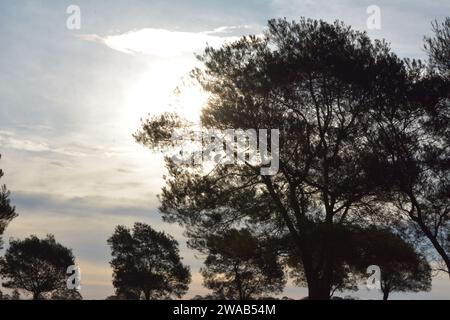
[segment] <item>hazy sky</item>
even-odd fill
[[[31,234],[42,236],[52,232],[58,241],[73,249],[82,271],[83,297],[102,299],[114,292],[111,283],[110,256],[106,241],[118,223],[130,226],[136,221],[149,223],[156,229],[167,231],[179,240],[186,263],[192,266],[193,280],[188,297],[208,292],[202,286],[198,272],[201,262],[186,248],[181,228],[162,222],[157,211],[158,202],[156,197],[163,183],[162,177],[165,172],[161,155],[153,154],[134,142],[131,135],[139,127],[139,119],[147,114],[160,112],[171,106],[195,118],[204,100],[204,95],[188,85],[179,97],[174,97],[173,92],[177,85],[186,84],[185,76],[197,63],[194,57],[207,43],[217,46],[240,35],[261,33],[268,18],[281,17],[296,19],[302,16],[332,21],[338,18],[357,29],[368,31],[373,38],[386,38],[392,45],[393,50],[403,57],[423,58],[422,37],[430,32],[430,22],[435,19],[442,20],[450,11],[450,0],[364,1],[297,0],[207,1],[98,0],[94,1],[0,1],[0,141],[1,167],[6,173],[4,181],[12,192],[12,198],[19,215],[10,225],[5,235],[5,241],[10,237],[23,238]],[[431,293],[392,296],[412,298],[450,298],[450,281],[436,279]],[[381,30],[366,30],[367,8],[371,4],[381,8]],[[68,5],[78,5],[81,10],[81,30],[69,30],[66,26]],[[284,294],[294,297],[304,296],[305,289],[289,286]],[[362,290],[361,296],[378,299],[379,293]]]

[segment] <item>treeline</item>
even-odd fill
[[[194,297],[194,299],[228,299],[235,300],[270,299],[282,293],[289,276],[299,285],[304,285],[304,275],[301,261],[287,238],[258,238],[250,228],[228,229],[196,239],[194,247],[204,256],[204,267],[200,270],[204,280],[204,286],[212,291],[211,295]],[[131,230],[119,225],[107,242],[111,249],[112,258],[111,263],[115,295],[106,298],[112,300],[167,299],[181,298],[187,293],[191,279],[190,268],[182,263],[177,242],[167,233],[155,231],[151,226],[136,222]],[[359,275],[362,280],[367,265],[375,261],[383,269],[382,286],[385,300],[391,291],[412,291],[429,290],[431,285],[431,270],[425,258],[409,244],[389,231],[371,228],[371,230],[340,230],[339,243],[334,244],[335,253],[343,261],[350,256],[354,263],[351,277],[343,265],[336,266],[340,272],[334,283],[334,290],[356,289],[355,282]],[[78,290],[68,288],[67,267],[75,264],[75,258],[71,250],[56,242],[53,235],[40,239],[34,235],[22,240],[12,239],[4,256],[0,260],[0,275],[3,287],[12,290],[11,294],[0,293],[0,300],[17,300],[30,297],[37,300],[78,300],[83,298]],[[10,205],[9,192],[3,186],[4,194],[2,212],[9,212],[2,215],[4,227],[16,215],[15,208]],[[330,235],[326,230],[316,230],[316,238],[312,245],[323,243],[321,237]]]
[[[288,278],[292,278],[299,285],[303,285],[305,280],[302,263],[287,240],[280,242],[276,239],[259,239],[248,229],[229,229],[220,234],[209,236],[196,246],[205,258],[201,272],[204,286],[213,292],[206,296],[197,296],[193,299],[242,300],[265,299],[272,299],[283,292]],[[153,230],[150,226],[137,222],[131,230],[120,225],[108,242],[112,250],[112,267],[116,294],[107,299],[167,299],[180,298],[187,292],[191,277],[189,268],[181,263],[177,242],[167,234]],[[374,262],[384,271],[381,280],[383,299],[387,299],[391,292],[414,292],[431,290],[431,269],[424,256],[416,252],[413,246],[389,231],[372,228],[368,230],[340,230],[339,243],[334,243],[335,254],[341,261],[352,260],[352,270],[346,269],[345,264],[336,265],[336,277],[333,281],[333,291],[358,290],[356,283],[365,284],[367,266]],[[318,230],[316,241],[320,244],[322,235],[330,235],[324,230]]]
[[[258,240],[248,229],[233,229],[209,238],[201,245],[201,252],[205,256],[204,267],[200,270],[204,280],[203,285],[213,292],[208,296],[195,296],[194,299],[246,300],[259,299],[272,299],[283,292],[288,276],[294,279],[297,284],[303,285],[304,278],[299,260],[295,253],[287,250],[288,244]],[[156,231],[148,225],[136,222],[131,230],[123,226],[118,226],[108,241],[113,258],[110,263],[113,270],[113,283],[116,294],[106,299],[113,300],[140,300],[181,298],[187,293],[191,279],[190,267],[182,264],[177,241],[165,233]],[[36,300],[82,300],[81,292],[67,287],[67,267],[76,263],[71,250],[57,243],[54,237],[50,235],[43,239],[31,236],[23,240],[11,240],[5,255],[0,261],[0,274],[5,288],[14,289],[10,295],[0,292],[0,300],[17,300],[30,296]],[[376,261],[385,273],[382,278],[383,299],[387,299],[390,292],[400,292],[429,290],[431,286],[431,270],[425,258],[416,252],[412,246],[390,232],[373,229],[354,231],[351,238],[347,238],[347,243],[335,244],[339,254],[343,253],[340,245],[344,244],[349,248],[348,253],[360,268],[358,274],[354,268],[351,280],[343,269],[340,279],[336,279],[334,291],[343,289],[354,290],[359,289],[354,285],[358,276],[363,279],[368,261]],[[344,231],[342,239],[347,237],[349,233]],[[26,293],[21,298],[21,292]]]

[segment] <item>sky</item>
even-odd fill
[[[6,173],[2,180],[12,192],[12,199],[19,215],[8,227],[3,239],[27,237],[32,234],[43,236],[51,232],[61,244],[72,248],[82,272],[82,295],[89,299],[103,299],[113,293],[110,251],[106,243],[117,225],[131,226],[136,221],[147,223],[174,236],[179,241],[184,261],[191,266],[193,280],[186,298],[207,293],[198,272],[201,265],[201,256],[187,249],[182,229],[176,225],[163,223],[157,209],[158,205],[157,195],[163,185],[164,168],[162,155],[151,152],[135,142],[131,135],[139,128],[140,118],[168,110],[176,110],[193,119],[197,117],[206,96],[191,84],[187,73],[199,64],[194,57],[207,45],[218,46],[241,36],[262,33],[268,19],[280,17],[296,20],[303,16],[331,21],[338,19],[359,30],[367,31],[372,38],[385,38],[400,57],[424,58],[423,37],[430,33],[432,20],[443,20],[450,11],[450,0],[345,1],[315,0],[257,0],[243,1],[164,0],[28,1],[24,0],[10,1],[0,0],[0,144],[0,166]],[[393,299],[450,299],[450,280],[435,277],[432,292],[413,294],[392,294]],[[374,4],[380,8],[381,28],[373,31],[367,28],[367,7]],[[67,20],[72,17],[66,8],[74,4],[80,8],[80,29],[68,29]],[[289,284],[283,294],[295,298],[304,297],[306,290]],[[380,298],[380,293],[363,289],[357,294],[364,298]],[[174,94],[176,87],[183,88],[178,96]]]

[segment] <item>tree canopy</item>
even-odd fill
[[[0,274],[4,280],[3,285],[6,288],[18,289],[32,294],[33,299],[45,299],[50,297],[52,293],[58,290],[66,289],[66,281],[67,277],[66,272],[68,267],[75,264],[75,259],[71,250],[56,242],[54,236],[50,235],[43,239],[37,237],[33,235],[23,240],[11,240],[4,257],[0,261]]]
[[[213,290],[213,296],[222,297],[223,299],[240,300],[247,300],[254,299],[271,294],[281,293],[284,287],[286,281],[284,275],[283,268],[278,259],[277,251],[273,249],[271,242],[256,239],[247,229],[232,229],[226,231],[222,234],[209,236],[205,241],[201,250],[207,254],[201,273],[204,278],[204,284],[206,288]]]
[[[163,232],[157,232],[148,225],[141,223],[135,223],[131,230],[123,226],[117,226],[113,235],[108,239],[108,243],[111,248],[112,259],[110,263],[113,270],[113,284],[116,289],[116,294],[118,297],[125,296],[125,297],[139,299],[143,296],[146,300],[155,299],[166,299],[174,297],[180,298],[187,292],[191,277],[189,268],[182,264],[179,254],[178,244],[176,240]]]
[[[443,85],[433,81],[433,90],[421,96],[430,83],[424,76],[422,63],[399,59],[384,41],[372,40],[364,33],[353,30],[340,22],[330,23],[306,19],[295,22],[280,20],[269,20],[268,29],[262,37],[249,36],[216,49],[209,46],[199,58],[205,67],[194,70],[192,75],[210,96],[201,116],[201,127],[220,129],[280,129],[279,172],[272,176],[260,175],[260,168],[248,162],[238,165],[217,164],[205,174],[201,165],[194,163],[181,165],[168,158],[166,160],[169,176],[162,191],[160,209],[166,221],[177,222],[186,227],[187,233],[193,240],[244,224],[256,234],[287,234],[301,264],[311,299],[328,299],[340,271],[335,267],[340,258],[333,254],[333,243],[339,242],[332,226],[366,226],[383,215],[388,216],[386,203],[393,204],[400,195],[405,175],[416,176],[410,167],[393,176],[389,145],[402,146],[413,140],[410,118],[402,116],[416,114],[417,110],[430,110],[442,92]],[[138,141],[152,148],[163,145],[173,129],[183,125],[183,121],[165,115],[148,119],[136,137]],[[321,241],[311,245],[316,237],[317,226],[330,231]],[[395,132],[386,139],[383,130],[391,127]]]
[[[380,229],[372,227],[359,234],[359,239],[362,246],[360,265],[362,269],[369,265],[376,265],[380,267],[381,273],[381,289],[383,293],[383,299],[387,300],[391,292],[411,292],[430,291],[432,277],[430,264],[422,254],[418,253],[412,244],[407,242],[397,235],[386,229]]]

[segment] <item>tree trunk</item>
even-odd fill
[[[33,292],[33,300],[40,300],[41,292]]]
[[[386,301],[388,300],[389,296],[389,290],[384,290],[383,293],[383,300]]]
[[[331,295],[332,284],[331,282],[333,271],[330,264],[330,260],[328,258],[322,266],[320,271],[319,269],[313,265],[313,257],[314,253],[311,253],[308,247],[299,243],[300,250],[303,269],[308,287],[308,293],[309,299],[314,300],[329,300]],[[319,277],[320,273],[324,276]],[[309,241],[304,241],[307,243]]]
[[[328,284],[323,283],[323,281],[319,281],[318,283],[310,284],[308,282],[308,289],[309,299],[314,300],[330,300],[330,289],[328,288]]]
[[[330,300],[331,290],[331,281],[326,277],[319,278],[319,273],[316,269],[311,272],[314,273],[306,277],[307,279],[308,291],[309,299],[314,300]],[[305,272],[306,274],[306,269]]]

